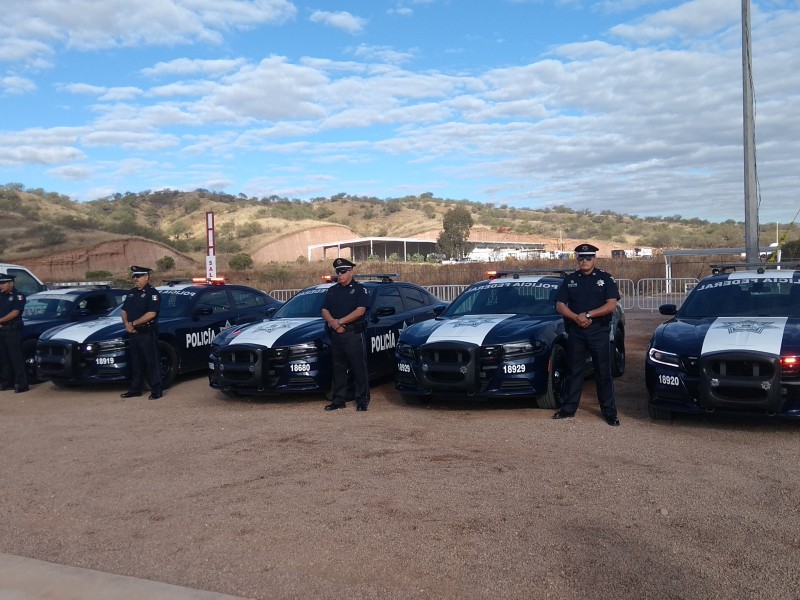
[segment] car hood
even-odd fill
[[[241,327],[232,328],[215,339],[215,345],[222,347],[233,344],[250,344],[263,346],[268,348],[281,347],[307,342],[318,338],[324,334],[324,320],[320,317],[313,318],[288,318],[267,320]]]
[[[724,350],[740,350],[757,351],[775,355],[800,353],[800,319],[783,317],[719,317],[699,319],[674,319],[659,326],[653,336],[652,345],[660,350],[685,355],[696,356]]]
[[[554,328],[563,321],[562,317],[557,315],[533,318],[527,315],[499,314],[489,315],[466,315],[453,318],[439,318],[418,323],[404,330],[398,341],[416,346],[427,343],[442,341],[456,341],[478,345],[502,343],[533,337],[543,329]]]
[[[62,339],[82,343],[90,340],[103,339],[110,339],[127,335],[119,317],[100,317],[100,318],[83,322],[66,324],[50,329],[43,333],[40,339],[44,340],[57,339]]]

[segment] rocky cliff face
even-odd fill
[[[177,271],[197,270],[199,275],[204,275],[204,266],[187,256],[159,243],[136,238],[104,242],[90,247],[68,251],[34,259],[20,261],[44,281],[84,281],[87,271],[107,270],[119,277],[128,277],[130,273],[129,268],[133,265],[140,265],[156,269],[156,261],[166,256],[171,256],[175,261]]]

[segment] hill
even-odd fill
[[[17,183],[0,187],[0,209],[6,217],[0,224],[0,255],[3,261],[27,264],[47,280],[83,279],[88,271],[104,270],[124,278],[131,263],[154,265],[157,260],[170,256],[175,262],[175,272],[202,272],[206,250],[205,212],[214,211],[218,264],[220,269],[227,268],[227,260],[238,252],[251,255],[257,267],[275,263],[305,263],[308,244],[360,237],[409,237],[437,239],[445,212],[457,206],[468,208],[475,222],[470,241],[493,240],[541,242],[549,249],[571,248],[581,241],[593,241],[607,257],[611,249],[638,246],[661,248],[705,248],[742,246],[744,237],[744,224],[730,220],[720,223],[676,217],[640,217],[609,212],[574,211],[563,206],[539,211],[433,197],[430,193],[402,198],[382,199],[341,194],[304,202],[275,196],[260,198],[237,196],[200,189],[190,192],[167,190],[120,194],[81,204],[57,193],[27,188]],[[773,238],[776,224],[762,225],[763,240]]]

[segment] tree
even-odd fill
[[[176,264],[173,257],[168,255],[156,260],[156,265],[160,271],[169,271],[175,268]]]
[[[464,207],[455,207],[446,212],[443,219],[443,229],[437,240],[437,245],[438,251],[443,253],[452,259],[458,260],[466,256],[472,249],[472,245],[467,242],[471,228],[474,224],[472,216],[469,210]]]
[[[254,263],[252,258],[249,254],[243,253],[238,253],[231,257],[229,261],[229,267],[235,271],[243,271],[252,267]]]
[[[795,240],[783,243],[781,247],[781,255],[783,260],[792,259],[800,259],[800,240]]]

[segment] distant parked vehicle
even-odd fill
[[[0,272],[15,276],[14,287],[24,295],[29,296],[33,294],[47,289],[47,286],[32,272],[24,266],[5,263],[0,263]]]

